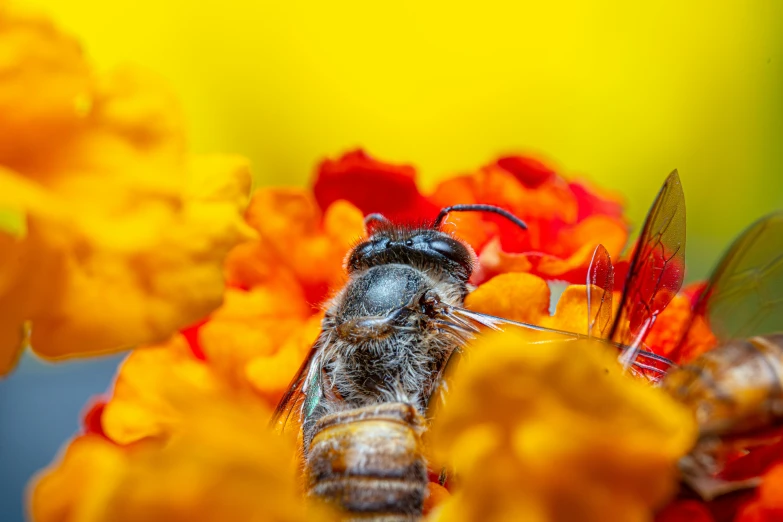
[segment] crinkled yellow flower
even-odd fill
[[[188,155],[182,118],[170,93],[153,77],[136,70],[120,70],[105,76],[94,72],[76,41],[44,19],[22,16],[0,6],[0,180],[0,375],[9,371],[27,341],[25,324],[31,323],[29,342],[38,354],[48,358],[60,358],[119,349],[168,338],[172,332],[204,316],[221,303],[223,290],[222,260],[231,247],[249,236],[250,230],[241,218],[250,182],[246,160],[230,156],[196,157]]]
[[[648,521],[653,510],[663,505],[676,489],[676,461],[690,449],[696,437],[696,426],[688,411],[661,392],[622,374],[616,363],[616,352],[607,353],[605,347],[585,341],[567,342],[554,338],[547,342],[532,343],[524,331],[512,331],[487,335],[469,347],[467,359],[455,376],[445,407],[435,417],[430,442],[437,459],[456,472],[456,492],[433,518],[444,521],[501,520],[551,521],[594,520]]]

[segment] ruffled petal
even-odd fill
[[[305,298],[313,308],[318,307],[330,293],[340,288],[345,282],[343,259],[352,246],[365,235],[363,216],[357,208],[345,201],[337,201],[322,213],[312,195],[301,189],[261,189],[254,194],[247,211],[247,221],[261,236],[257,242],[243,245],[231,254],[227,262],[227,275],[230,283],[247,288],[259,285],[272,285],[299,286]]]
[[[361,150],[356,150],[345,154],[337,160],[325,160],[319,167],[313,186],[313,193],[321,209],[325,210],[333,203],[339,200],[348,200],[365,214],[380,213],[394,221],[417,223],[433,220],[437,214],[437,208],[420,193],[415,180],[416,174],[413,166],[384,163],[374,159]]]
[[[31,490],[30,507],[32,519],[38,522],[86,522],[99,520],[98,516],[107,499],[112,496],[117,485],[115,477],[128,467],[131,455],[105,438],[95,435],[87,435],[76,438],[65,450],[57,466],[40,474]]]
[[[499,275],[479,287],[468,295],[465,301],[465,306],[472,310],[517,321],[537,324],[545,317],[549,317],[550,295],[549,288],[544,280],[530,274],[522,273],[509,273]]]
[[[601,242],[613,257],[618,257],[627,239],[627,225],[622,216],[622,206],[617,200],[594,193],[582,183],[569,183],[536,160],[520,157],[507,157],[470,175],[453,178],[438,184],[431,199],[441,207],[461,203],[481,203],[495,205],[510,211],[528,224],[528,231],[522,231],[507,220],[492,214],[456,214],[449,217],[455,235],[469,242],[479,255],[480,266],[472,281],[477,284],[483,282],[497,274],[512,271],[528,271],[549,279],[558,279],[576,283],[584,282],[586,270],[595,246]]]
[[[435,417],[432,434],[432,449],[438,461],[448,463],[458,473],[458,490],[437,513],[437,520],[644,520],[677,490],[676,462],[692,445],[698,432],[689,412],[659,390],[628,378],[617,368],[615,352],[605,353],[600,346],[586,342],[531,344],[525,332],[510,331],[484,336],[466,349],[471,354],[454,377],[448,402]]]
[[[186,154],[182,117],[170,92],[154,77],[129,69],[102,76],[93,73],[76,42],[43,19],[22,17],[3,9],[0,14],[3,84],[0,91],[0,213],[25,223],[23,227],[6,225],[0,228],[0,242],[4,255],[0,265],[0,374],[9,371],[26,339],[24,324],[33,323],[29,340],[36,353],[55,359],[122,349],[143,342],[157,342],[168,338],[172,332],[206,315],[221,303],[223,287],[221,264],[227,251],[252,233],[240,217],[251,182],[246,160],[230,157],[192,158]]]
[[[210,367],[193,357],[183,336],[175,336],[169,343],[134,351],[121,365],[111,398],[104,407],[101,417],[101,425],[106,436],[115,443],[123,445],[150,438],[165,439],[181,431],[182,413],[179,408],[181,395],[189,393],[194,395],[212,397],[230,393],[227,386],[216,378]]]

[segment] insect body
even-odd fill
[[[718,339],[719,345],[688,363],[669,372],[663,381],[662,387],[692,410],[700,428],[700,439],[693,451],[681,463],[684,478],[705,500],[730,491],[758,484],[757,476],[738,481],[721,477],[728,454],[736,451],[745,452],[747,446],[755,444],[753,440],[783,421],[783,333],[783,301],[783,213],[776,213],[761,219],[746,230],[733,244],[721,260],[693,308],[691,326],[699,316],[705,319]],[[694,334],[689,326],[673,353],[676,357]]]
[[[349,278],[347,285],[333,298],[322,323],[322,332],[278,408],[273,421],[297,408],[302,422],[306,470],[310,493],[336,502],[348,512],[377,520],[416,520],[421,514],[427,484],[426,463],[421,451],[420,436],[424,428],[423,417],[431,394],[437,389],[445,363],[477,328],[455,317],[446,317],[440,311],[444,306],[460,308],[468,291],[467,282],[473,270],[475,256],[470,247],[438,229],[447,212],[470,210],[495,212],[526,228],[522,221],[501,209],[480,204],[445,208],[431,227],[408,228],[394,226],[378,215],[367,216],[369,222],[380,221],[368,240],[354,248],[346,262]]]
[[[428,481],[421,437],[425,429],[425,421],[412,404],[393,402],[342,411],[325,415],[315,423],[307,457],[307,486],[310,494],[338,502],[345,511],[358,515],[364,513],[365,519],[393,521],[417,520],[421,513]]]

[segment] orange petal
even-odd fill
[[[292,332],[273,355],[264,357],[257,357],[249,361],[246,367],[247,378],[255,390],[267,398],[270,404],[275,404],[286,390],[296,372],[320,333],[322,316],[318,315],[312,318],[305,323],[300,323]]]
[[[181,336],[176,336],[167,344],[134,351],[121,365],[112,396],[103,411],[102,424],[105,435],[118,444],[127,444],[146,438],[167,437],[176,432],[181,420],[182,413],[177,407],[179,396],[190,394],[217,395],[227,393],[225,385],[219,382],[208,366],[192,357],[186,342]]]
[[[124,450],[104,438],[96,435],[87,435],[76,438],[66,448],[56,468],[48,470],[38,477],[30,495],[30,503],[32,519],[39,522],[70,522],[94,520],[96,507],[105,502],[116,485],[113,478],[127,466],[129,457]]]
[[[307,300],[314,309],[332,292],[336,290],[344,283],[343,259],[352,245],[365,235],[363,217],[359,210],[346,202],[337,202],[328,209],[322,217],[314,198],[302,190],[292,189],[262,189],[255,193],[248,208],[247,221],[260,233],[260,242],[254,246],[243,246],[241,251],[235,251],[230,258],[228,272],[232,281],[246,287],[276,279],[279,273],[286,279],[293,278],[301,287]]]
[[[569,285],[563,292],[558,300],[554,316],[543,318],[540,325],[559,330],[583,334],[587,334],[588,317],[587,298],[587,287],[584,285]]]
[[[427,494],[424,502],[423,515],[427,515],[439,506],[451,496],[448,490],[444,487],[437,483],[429,482],[427,485]]]
[[[549,288],[544,280],[532,275],[523,273],[509,273],[497,276],[480,286],[468,295],[465,301],[465,306],[472,310],[522,322],[537,324],[545,317],[549,317],[550,295]]]
[[[530,272],[547,279],[557,279],[579,284],[585,282],[587,269],[596,246],[600,243],[604,245],[613,257],[617,257],[627,239],[627,230],[620,220],[603,216],[591,216],[573,227],[560,230],[561,243],[555,248],[548,249],[552,254],[543,252],[509,253],[504,251],[498,239],[490,240],[479,254],[480,267],[472,280],[480,282],[501,273],[512,272]]]
[[[278,352],[289,337],[300,329],[311,313],[310,308],[302,296],[292,292],[280,291],[272,287],[261,286],[245,291],[229,289],[226,294],[226,301],[198,331],[198,341],[210,368],[225,381],[241,388],[246,384],[245,365],[254,358],[272,356]]]

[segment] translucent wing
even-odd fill
[[[609,253],[604,246],[599,244],[594,251],[587,273],[586,286],[588,314],[588,325],[587,332],[590,337],[606,338],[611,327],[613,291],[614,285],[614,270]]]
[[[668,177],[662,187],[647,216],[630,263],[617,316],[612,326],[609,338],[616,342],[637,349],[652,326],[657,316],[668,304],[681,288],[684,276],[685,230],[685,202],[678,173],[675,169]]]
[[[691,326],[697,316],[704,316],[717,339],[723,342],[733,339],[783,332],[783,213],[778,212],[767,216],[754,223],[737,238],[720,261],[694,306]],[[676,358],[692,333],[690,327],[672,355]]]
[[[284,428],[292,413],[298,409],[305,415],[314,408],[320,396],[320,387],[319,383],[322,349],[326,342],[323,332],[311,348],[306,357],[277,406],[270,421],[270,426]]]
[[[503,330],[506,326],[523,328],[534,334],[530,338],[530,342],[537,344],[553,342],[574,341],[587,339],[590,337],[577,333],[553,329],[506,319],[465,309],[460,307],[448,306],[442,312],[443,321],[454,324],[467,325],[462,327],[467,332],[478,332],[482,326],[497,330]],[[673,365],[672,361],[656,354],[642,350],[637,350],[631,363],[630,367],[634,374],[644,377],[655,383],[661,380],[666,373]],[[593,339],[596,341],[604,343],[622,353],[628,348],[608,340]]]

